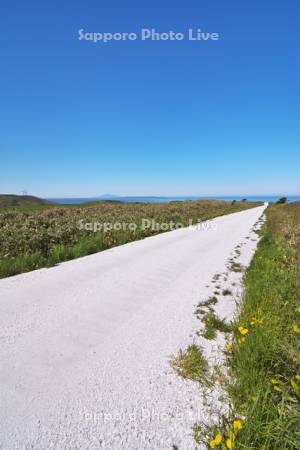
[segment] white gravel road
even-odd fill
[[[211,278],[217,273],[222,273],[222,287],[236,280],[234,296],[220,296],[216,309],[221,316],[231,318],[234,310],[235,298],[240,292],[240,274],[230,274],[227,268],[229,257],[234,255],[235,246],[241,244],[239,260],[245,265],[249,263],[257,244],[257,235],[251,230],[264,211],[264,206],[214,219],[207,228],[196,229],[190,228],[166,233],[62,264],[58,266],[0,280],[0,334],[1,338],[0,361],[0,449],[66,450],[101,449],[114,450],[173,449],[187,450],[196,448],[191,429],[196,421],[208,421],[209,416],[200,387],[196,382],[183,380],[175,374],[170,364],[170,357],[193,342],[202,344],[208,357],[212,358],[220,340],[207,342],[194,334],[202,326],[194,313],[196,304],[211,295],[215,288]]]

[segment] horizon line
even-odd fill
[[[300,194],[285,194],[287,193],[281,194],[273,193],[271,194],[198,194],[200,195],[194,194],[166,195],[155,195],[151,194],[147,195],[148,194],[142,195],[124,194],[118,195],[112,194],[93,196],[77,196],[75,195],[71,196],[65,195],[67,196],[48,196],[43,198],[53,199],[57,199],[66,198],[66,199],[83,198],[89,199],[94,198],[103,198],[107,197],[118,198],[144,198],[142,197],[151,198],[170,198],[199,197],[235,197],[233,196],[242,197],[266,197],[264,196],[273,197],[282,196],[289,197],[300,196]],[[30,193],[26,195],[31,195]]]

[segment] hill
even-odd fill
[[[0,195],[0,208],[2,207],[6,208],[7,207],[24,206],[41,205],[54,205],[54,203],[48,200],[42,199],[34,196],[26,195],[1,194]]]

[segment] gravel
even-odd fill
[[[246,267],[253,256],[258,238],[252,229],[264,210],[263,206],[214,219],[208,227],[182,229],[162,234],[45,269],[0,280],[0,334],[1,338],[0,361],[0,447],[4,449],[71,450],[79,449],[140,450],[195,449],[192,428],[196,422],[210,423],[213,419],[211,407],[219,403],[217,390],[206,394],[197,382],[181,379],[171,367],[170,360],[178,351],[193,343],[201,345],[211,364],[222,359],[223,336],[218,336],[217,341],[207,341],[195,334],[202,325],[194,313],[196,304],[214,293],[216,284],[234,291],[232,296],[220,297],[216,309],[221,317],[229,319],[234,315],[236,300],[241,294],[241,273],[229,272],[227,259],[234,256],[235,246],[241,244],[239,260]],[[212,279],[217,272],[223,275],[214,285]]]

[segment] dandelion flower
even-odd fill
[[[222,439],[222,435],[221,434],[217,434],[215,438],[216,444],[219,445],[221,443]]]
[[[249,332],[249,330],[248,329],[241,326],[238,328],[238,329],[241,335],[243,335],[243,336],[248,334]]]
[[[238,420],[234,420],[233,423],[233,427],[234,431],[239,431],[243,426],[243,422],[241,420],[237,419]]]
[[[226,441],[226,445],[228,449],[233,449],[234,447],[234,443],[232,439],[228,438]]]
[[[222,440],[222,436],[219,432],[215,437],[210,443],[210,447],[213,448],[214,448],[220,444]]]

